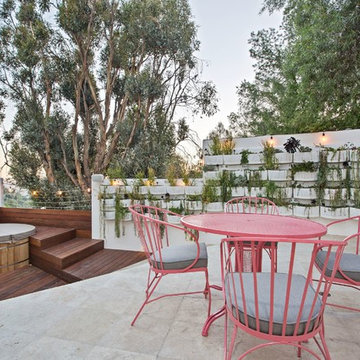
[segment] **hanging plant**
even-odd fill
[[[120,230],[121,224],[122,224],[122,234],[124,237],[125,233],[125,227],[122,223],[123,223],[123,221],[126,215],[129,211],[127,207],[122,204],[121,200],[121,196],[119,192],[117,192],[115,198],[115,231],[116,237],[120,238],[121,228]]]
[[[298,149],[299,151],[300,145],[300,140],[297,139],[293,137],[291,137],[283,144],[285,149],[288,153],[295,153]]]

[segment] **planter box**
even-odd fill
[[[185,195],[185,187],[183,186],[170,186],[166,187],[166,193],[169,193],[171,195]]]
[[[182,202],[179,200],[172,200],[168,202],[166,202],[166,207],[164,207],[168,209],[173,208],[180,208]]]
[[[204,159],[204,164],[207,165],[223,165],[223,155],[212,155],[210,156],[205,156]]]
[[[169,183],[167,179],[156,179],[156,185],[159,186],[169,186]]]
[[[185,194],[188,195],[198,195],[202,194],[202,186],[185,186]]]
[[[204,183],[203,179],[201,178],[196,178],[192,180],[193,187],[194,186],[200,186],[202,187]]]
[[[346,178],[346,170],[344,169],[340,169],[339,173],[337,170],[331,169],[328,174],[327,176],[327,180],[330,181],[340,182],[341,181]]]
[[[248,157],[248,164],[246,165],[257,164],[261,164],[263,163],[262,158],[262,154],[257,153],[255,154],[249,154]]]
[[[172,215],[168,214],[167,217],[168,222],[172,224],[181,224],[180,219],[181,221],[181,217],[180,216]]]
[[[294,191],[294,198],[299,199],[305,199],[309,200],[316,199],[317,197],[316,192],[314,188],[295,188]]]
[[[190,210],[191,211],[201,211],[203,208],[202,202],[200,201],[186,201],[185,208]]]
[[[344,219],[349,217],[349,209],[348,207],[336,208],[335,209],[328,207],[321,206],[320,209],[320,216],[324,218],[333,219]]]
[[[240,165],[241,161],[241,155],[223,155],[223,164],[226,165]]]
[[[327,154],[327,162],[330,163],[341,163],[345,161],[349,161],[350,159],[350,154],[348,150],[339,150],[341,151],[337,151],[334,153],[330,151]]]
[[[103,203],[106,208],[113,208],[115,205],[115,199],[113,198],[109,199],[105,199],[103,201],[105,202]]]
[[[238,197],[247,196],[248,192],[248,189],[245,187],[239,187],[235,188],[232,188],[232,197]]]
[[[132,214],[130,212],[126,212],[124,218],[120,221],[129,222],[127,221],[132,221]]]
[[[121,199],[121,204],[126,207],[129,207],[131,204],[131,200],[129,199],[123,199],[122,201]]]
[[[317,176],[318,176],[317,172],[298,172],[294,174],[294,181],[296,181],[303,182],[301,181],[308,182],[312,182],[317,181]]]
[[[292,155],[293,154],[285,152],[287,153],[277,153],[275,154],[275,158],[276,158],[279,164],[285,164],[292,163]]]
[[[114,220],[115,218],[115,211],[105,211],[104,214],[104,219],[107,220]]]
[[[291,205],[287,206],[289,207],[281,206],[278,207],[279,211],[280,216],[281,215],[288,216],[292,216],[293,214],[293,209]]]
[[[153,195],[162,195],[166,194],[167,190],[167,187],[165,186],[150,186],[149,189],[150,189],[150,193]]]
[[[293,189],[289,187],[285,187],[287,188],[278,188],[276,192],[274,193],[277,194],[280,190],[282,195],[282,196],[286,198],[287,199],[292,199],[293,197]]]
[[[206,204],[205,208],[207,212],[222,212],[224,211],[223,207],[223,203],[221,202],[214,202],[212,203]]]
[[[349,210],[349,217],[358,216],[360,215],[360,208],[358,208],[350,207]]]
[[[273,181],[285,181],[289,180],[289,172],[286,170],[268,170],[267,173],[267,179]]]
[[[324,198],[324,200],[333,200],[338,189],[325,189]],[[341,197],[342,199],[346,199],[346,189],[341,189]]]
[[[307,218],[318,218],[320,213],[319,212],[319,206],[298,206],[298,205],[293,207],[293,215],[298,217]]]
[[[233,171],[233,174],[238,177],[239,176],[240,176],[244,177],[245,175],[245,171],[243,170],[237,170]]]
[[[319,162],[319,152],[314,149],[310,152],[297,152],[293,154],[293,162],[296,163],[311,162],[309,161],[315,162]]]
[[[253,187],[252,189],[251,187],[250,196],[253,197],[266,197],[266,189],[264,188]]]
[[[220,174],[220,172],[216,171],[212,171],[208,172],[205,172],[204,171],[203,176],[205,180],[214,179],[218,179]]]

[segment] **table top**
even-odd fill
[[[308,239],[320,237],[327,233],[327,228],[323,225],[310,220],[297,218],[288,216],[261,214],[227,213],[205,213],[207,214],[192,215],[186,216],[181,219],[182,224],[189,228],[215,234],[253,238],[258,237],[262,237],[278,239]]]
[[[5,242],[13,240],[14,241],[24,239],[36,233],[36,229],[35,226],[26,224],[16,223],[0,223],[0,242]]]

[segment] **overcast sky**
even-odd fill
[[[279,27],[282,18],[279,13],[270,15],[266,13],[259,15],[263,0],[189,0],[195,22],[198,26],[198,37],[201,42],[200,51],[197,56],[207,62],[208,66],[204,67],[202,79],[207,80],[212,80],[217,87],[219,99],[219,112],[211,118],[194,118],[190,123],[190,127],[198,133],[200,139],[204,139],[220,120],[227,124],[227,116],[233,111],[237,110],[236,86],[244,79],[252,80],[254,76],[252,67],[253,62],[249,54],[249,46],[248,42],[251,32],[270,27]]]

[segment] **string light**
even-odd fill
[[[64,194],[62,190],[58,190],[57,192],[56,190],[56,195],[58,196],[62,196]]]
[[[35,190],[31,191],[32,196],[33,196],[35,197],[39,195],[39,191]]]
[[[91,188],[89,188],[91,187],[87,188],[87,193],[89,193],[90,195],[91,191]]]
[[[269,143],[272,147],[273,146],[275,142],[273,136],[271,134],[270,138]]]

